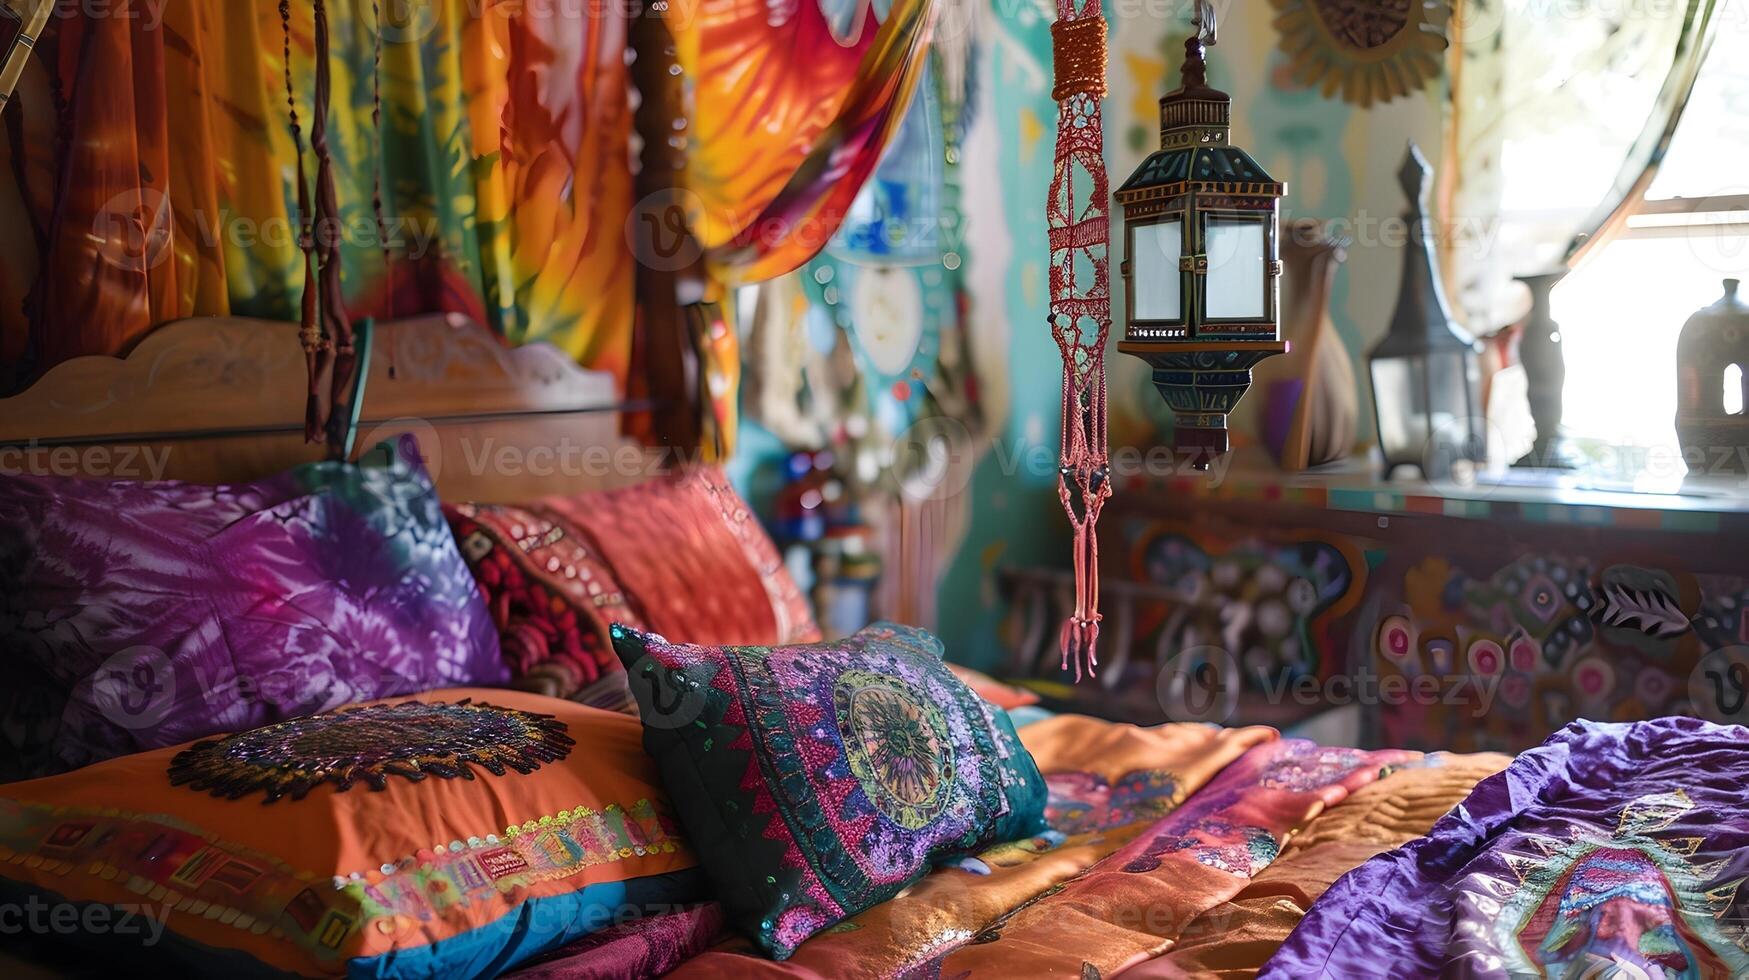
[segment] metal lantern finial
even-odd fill
[[[1213,7],[1209,0],[1196,0],[1194,8],[1194,14],[1197,31],[1196,36],[1207,46],[1214,46],[1218,39],[1218,25]]]
[[[1217,34],[1212,6],[1200,0],[1195,9],[1196,32],[1187,39],[1182,88],[1161,98],[1161,144],[1114,194],[1124,213],[1126,258],[1121,267],[1128,298],[1125,333],[1118,351],[1142,358],[1153,368],[1153,382],[1176,416],[1175,445],[1201,470],[1229,448],[1227,418],[1251,383],[1251,369],[1263,359],[1289,350],[1279,336],[1279,207],[1287,189],[1230,140],[1231,97],[1207,84],[1206,50]]]

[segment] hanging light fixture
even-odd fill
[[[1279,208],[1287,189],[1230,140],[1231,96],[1207,85],[1206,49],[1217,41],[1214,14],[1206,0],[1196,0],[1196,32],[1186,43],[1181,88],[1161,98],[1161,144],[1114,194],[1123,211],[1126,260],[1120,265],[1128,299],[1124,337],[1117,350],[1144,359],[1153,370],[1153,383],[1176,416],[1174,448],[1200,470],[1229,449],[1227,418],[1251,384],[1254,365],[1289,348],[1279,337]]]

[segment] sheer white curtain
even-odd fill
[[[1612,227],[1612,218],[1667,149],[1670,133],[1692,87],[1704,48],[1716,24],[1717,0],[1458,0],[1453,26],[1451,129],[1442,181],[1448,275],[1454,296],[1473,329],[1485,335],[1523,314],[1526,298],[1512,277],[1557,268],[1566,261],[1576,237]]]

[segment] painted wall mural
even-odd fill
[[[1554,555],[1529,555],[1480,575],[1440,558],[1427,558],[1403,575],[1401,607],[1377,623],[1372,666],[1381,677],[1437,678],[1441,690],[1462,690],[1461,703],[1420,703],[1419,699],[1381,706],[1380,737],[1391,744],[1443,745],[1456,750],[1521,750],[1575,719],[1630,720],[1682,713],[1738,724],[1749,719],[1749,579]]]
[[[1153,646],[1165,653],[1213,644],[1234,656],[1248,684],[1319,676],[1338,667],[1322,651],[1341,648],[1333,623],[1357,604],[1367,584],[1367,561],[1358,542],[1341,535],[1289,534],[1267,538],[1257,535],[1224,536],[1178,522],[1161,522],[1141,528],[1128,552],[1135,580],[1160,584],[1184,596],[1185,603],[1145,603],[1137,621],[1137,635],[1154,636]]]

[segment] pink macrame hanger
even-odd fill
[[[1047,208],[1050,251],[1050,327],[1063,357],[1062,438],[1059,462],[1059,495],[1074,534],[1075,611],[1061,628],[1062,668],[1075,670],[1076,682],[1095,673],[1099,630],[1097,522],[1104,503],[1112,495],[1107,444],[1107,399],[1104,352],[1110,329],[1109,190],[1103,155],[1101,101],[1106,91],[1106,27],[1099,0],[1057,0],[1058,19],[1052,26],[1055,79],[1053,98],[1060,104],[1053,176]]]

